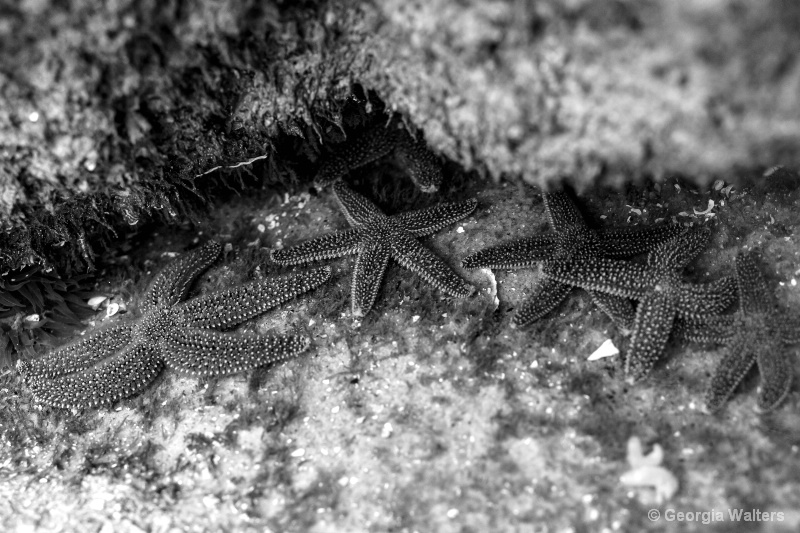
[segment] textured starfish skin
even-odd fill
[[[711,233],[704,229],[692,229],[655,247],[648,255],[646,265],[586,255],[572,256],[569,261],[553,262],[546,266],[545,275],[552,279],[617,296],[639,300],[634,321],[632,337],[625,364],[626,375],[633,380],[644,377],[662,356],[676,316],[701,319],[710,315],[717,315],[724,311],[735,299],[733,278],[724,278],[708,284],[696,284],[683,281],[678,273],[706,247]]]
[[[334,195],[346,218],[353,228],[306,241],[293,247],[272,251],[272,261],[282,265],[293,265],[357,254],[351,287],[351,302],[353,315],[363,316],[372,308],[390,258],[446,294],[456,297],[465,297],[472,293],[472,286],[461,278],[439,258],[416,241],[415,237],[427,236],[467,216],[474,211],[477,204],[476,200],[441,204],[428,208],[391,216],[387,216],[365,197],[348,188],[342,181],[334,183]]]
[[[137,393],[147,387],[166,366],[187,374],[207,376],[229,374],[284,360],[304,351],[308,346],[308,340],[297,335],[267,336],[245,333],[224,333],[210,328],[231,328],[323,283],[331,276],[328,268],[287,277],[262,280],[183,301],[193,280],[215,261],[222,248],[217,242],[210,242],[200,248],[183,255],[168,265],[153,278],[140,306],[142,314],[138,320],[106,327],[94,332],[85,339],[53,351],[33,361],[19,361],[17,367],[32,394],[42,403],[63,408],[100,406]]]
[[[514,241],[485,249],[466,257],[462,262],[465,269],[492,268],[513,269],[531,267],[542,261],[546,270],[550,263],[570,260],[572,256],[584,254],[591,257],[622,258],[630,257],[646,252],[657,244],[681,232],[679,226],[665,225],[594,231],[589,228],[569,195],[564,192],[543,193],[547,217],[554,231],[551,233]],[[534,295],[518,310],[513,321],[519,326],[527,325],[541,318],[558,306],[571,292],[573,285],[553,279],[546,279],[541,282]],[[589,290],[592,300],[616,323],[627,328],[632,324],[634,316],[633,306],[627,298],[606,294],[599,291]]]
[[[416,138],[407,132],[400,120],[392,119],[386,124],[376,126],[336,146],[335,152],[324,159],[319,169],[314,181],[316,187],[323,188],[347,175],[350,170],[357,169],[394,152],[417,187],[424,192],[435,192],[441,184],[442,174],[440,163],[427,146],[424,140]]]
[[[791,354],[782,347],[800,342],[800,320],[779,308],[773,292],[769,288],[757,265],[754,253],[740,253],[736,259],[736,275],[739,307],[735,314],[708,318],[704,321],[687,324],[682,333],[689,340],[725,344],[725,353],[717,368],[706,396],[706,404],[709,412],[717,412],[723,407],[753,366],[757,367],[762,378],[758,399],[758,407],[763,413],[775,409],[786,397],[791,387],[793,371]]]

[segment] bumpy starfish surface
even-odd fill
[[[648,254],[646,265],[582,254],[575,255],[567,261],[550,262],[545,269],[545,275],[560,282],[576,285],[587,289],[638,300],[631,342],[626,359],[625,372],[630,379],[637,379],[646,375],[662,356],[676,316],[700,319],[707,316],[721,314],[735,299],[733,278],[725,278],[706,284],[698,284],[683,281],[679,274],[707,245],[710,235],[708,229],[694,228],[657,246]]]
[[[548,264],[554,262],[569,261],[572,256],[582,254],[592,257],[623,258],[630,257],[646,252],[656,245],[680,233],[680,226],[666,224],[653,226],[611,229],[595,231],[589,228],[569,195],[564,192],[543,193],[546,212],[554,232],[484,249],[465,258],[461,264],[468,269],[485,268],[512,269],[530,267],[539,262],[544,263],[546,273]],[[553,279],[545,278],[532,296],[514,316],[514,322],[519,326],[527,325],[541,318],[558,306],[572,290],[573,286]],[[620,326],[629,327],[633,321],[634,311],[632,304],[627,298],[607,294],[601,291],[589,290],[592,300]]]
[[[34,396],[43,403],[62,408],[99,406],[138,393],[151,383],[166,366],[191,375],[213,376],[233,373],[288,359],[305,350],[309,343],[305,337],[294,335],[270,336],[247,333],[220,332],[210,328],[231,328],[323,283],[330,277],[330,268],[325,268],[296,275],[257,281],[237,287],[217,291],[184,301],[192,282],[217,259],[221,250],[220,243],[209,242],[197,250],[184,254],[161,270],[151,282],[141,305],[141,317],[137,320],[102,328],[80,341],[53,351],[38,359],[17,362],[17,368]]]
[[[769,289],[752,253],[742,253],[736,257],[736,274],[739,308],[735,314],[708,318],[699,323],[689,323],[682,333],[685,338],[699,342],[710,342],[724,344],[727,350],[717,369],[707,393],[706,402],[709,412],[715,412],[721,409],[753,366],[757,366],[762,380],[757,404],[761,411],[766,412],[776,408],[784,399],[790,390],[793,372],[791,355],[782,346],[800,342],[800,319],[789,316],[787,312],[779,308],[773,292]]]
[[[335,146],[332,153],[323,160],[314,181],[316,187],[323,188],[347,175],[349,171],[363,166],[394,152],[398,157],[414,183],[422,192],[435,192],[441,184],[442,178],[441,166],[434,155],[428,148],[424,140],[413,136],[407,131],[400,120],[393,118],[388,123],[372,127],[365,132]]]
[[[363,316],[372,308],[390,258],[394,258],[400,265],[417,274],[425,281],[449,295],[456,297],[467,297],[472,291],[472,286],[461,278],[443,261],[416,241],[415,237],[427,236],[467,216],[474,211],[478,201],[473,199],[461,202],[439,204],[435,206],[391,216],[384,215],[374,204],[339,181],[333,185],[334,196],[352,228],[309,240],[293,247],[272,251],[272,260],[281,265],[293,265],[357,254],[351,287],[351,301],[353,315]]]

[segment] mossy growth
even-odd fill
[[[8,42],[7,73],[0,82],[12,108],[0,118],[3,138],[18,138],[21,149],[6,159],[0,213],[0,272],[35,265],[56,268],[60,275],[91,270],[96,256],[114,244],[120,232],[150,220],[173,226],[187,218],[198,221],[220,186],[240,190],[266,184],[296,185],[306,174],[283,162],[286,154],[314,155],[307,145],[338,126],[348,89],[341,76],[357,51],[349,31],[355,9],[323,2],[277,3],[244,2],[223,10],[227,23],[220,26],[214,14],[204,21],[201,12],[140,4],[120,11],[117,6],[52,5],[45,9],[20,9],[7,13],[13,39]],[[241,169],[235,172],[218,172],[231,166]],[[239,164],[260,160],[259,165]]]

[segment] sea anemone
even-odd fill
[[[0,369],[13,366],[19,357],[32,355],[39,346],[48,346],[54,344],[58,338],[67,335],[83,325],[81,321],[92,313],[91,308],[85,303],[87,275],[76,276],[66,281],[53,274],[42,271],[42,267],[35,265],[0,275]]]

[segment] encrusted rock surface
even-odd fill
[[[800,310],[800,194],[796,172],[768,167],[800,164],[798,7],[790,1],[628,2],[481,2],[271,3],[201,2],[191,9],[179,3],[121,1],[102,5],[87,0],[68,3],[25,1],[2,13],[0,212],[4,221],[25,227],[35,213],[49,213],[66,201],[85,200],[129,232],[107,233],[101,293],[131,305],[151,274],[196,239],[214,238],[233,245],[193,290],[198,294],[280,271],[268,261],[268,249],[347,227],[328,193],[304,194],[321,153],[347,130],[339,105],[358,83],[423,131],[429,144],[446,159],[444,185],[434,196],[417,192],[394,159],[354,171],[351,181],[389,213],[477,196],[479,205],[473,215],[424,243],[453,264],[479,248],[547,227],[537,185],[564,176],[577,185],[584,214],[596,224],[635,224],[673,217],[679,223],[716,223],[712,246],[687,273],[697,281],[730,273],[739,249],[760,247],[768,280],[782,306]],[[664,449],[663,467],[677,477],[680,490],[659,512],[742,509],[784,513],[782,522],[757,524],[764,531],[795,531],[800,525],[798,389],[772,414],[754,412],[757,380],[751,378],[716,417],[702,412],[704,392],[721,353],[673,342],[667,360],[639,385],[623,382],[620,357],[586,360],[609,337],[624,352],[628,340],[584,297],[576,294],[543,323],[524,329],[509,328],[510,316],[540,278],[536,269],[496,272],[498,308],[486,272],[460,272],[482,290],[467,300],[451,300],[396,266],[390,268],[373,312],[356,321],[349,312],[350,258],[332,262],[334,279],[316,298],[301,298],[243,328],[286,333],[293,324],[315,340],[309,354],[279,366],[222,379],[198,380],[167,372],[146,393],[107,409],[72,412],[37,407],[14,373],[0,375],[0,528],[4,531],[460,531],[750,531],[753,524],[649,520],[647,505],[618,481],[628,469],[625,450],[629,437],[641,437],[646,455],[656,442]],[[203,194],[251,179],[276,186],[280,192],[258,190],[202,206],[199,226],[181,225],[185,212],[170,212],[195,184]],[[53,250],[80,255],[79,235],[68,234]],[[238,173],[206,170],[264,156]],[[597,180],[621,187],[621,192],[594,187]],[[147,225],[147,214],[171,226]],[[101,308],[95,322],[114,321]],[[98,221],[75,221],[88,232]]]

